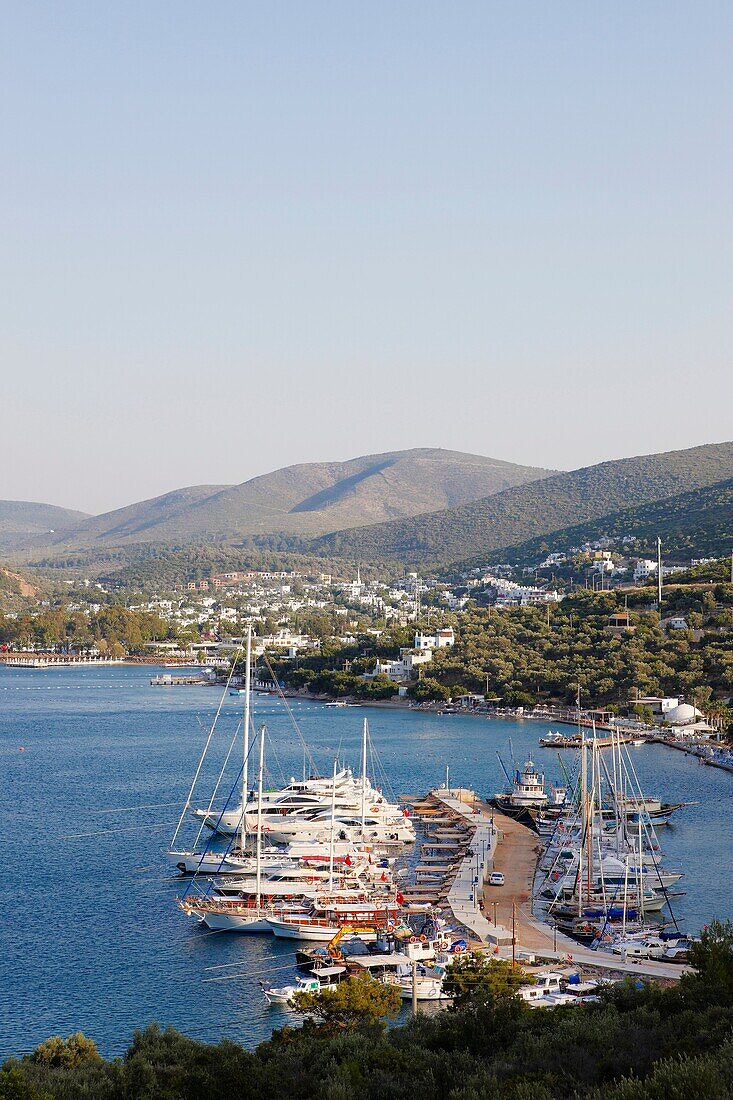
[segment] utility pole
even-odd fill
[[[660,621],[661,621],[662,616],[662,545],[661,539],[659,536],[657,540],[658,576],[658,606]]]
[[[512,968],[515,968],[516,964],[516,901],[514,898],[512,901]]]

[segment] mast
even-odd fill
[[[620,815],[620,809],[618,795],[618,774],[616,750],[617,731],[614,724],[611,734],[612,771],[613,775],[612,788],[614,811],[616,851],[617,858],[620,858],[620,830],[621,826]]]
[[[592,755],[591,760],[591,787],[588,799],[587,860],[587,898],[590,903],[593,880],[593,838],[595,811],[595,799],[597,776],[597,757],[598,753],[597,746],[595,722],[595,717],[593,723]]]
[[[336,792],[337,757],[335,758],[333,768],[332,792],[331,803],[331,823],[329,853],[329,893],[333,893],[334,854],[335,822]]]
[[[365,717],[363,725],[362,750],[361,763],[361,832],[363,841],[365,831],[366,799],[366,770],[367,750],[368,722]]]
[[[585,831],[587,827],[587,763],[586,752],[585,731],[581,728],[581,816],[582,825],[579,850],[578,885],[578,918],[582,920],[583,900],[583,877],[584,873],[583,860],[585,840]]]
[[[645,902],[644,895],[644,867],[642,859],[642,811],[640,806],[638,817],[638,839],[639,857],[637,861],[638,885],[638,909],[642,923],[645,916],[644,906]]]
[[[258,801],[256,855],[256,906],[259,914],[261,903],[261,862],[262,840],[262,809],[265,735],[266,727],[263,723],[260,729],[259,763],[258,778]]]
[[[248,767],[251,697],[251,659],[252,637],[252,626],[250,621],[247,628],[247,638],[245,662],[245,680],[244,685],[245,689],[244,712],[243,749],[242,796],[241,848],[244,852],[246,845],[246,808],[248,797]]]

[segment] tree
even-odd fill
[[[446,701],[450,696],[450,691],[438,681],[429,677],[424,677],[411,686],[408,690],[408,695],[412,698],[419,702],[428,701]]]
[[[396,987],[385,985],[376,981],[366,973],[343,981],[332,989],[311,993],[296,993],[292,1000],[295,1009],[313,1022],[319,1022],[327,1031],[351,1030],[363,1025],[372,1025],[397,1017],[401,1004],[400,992]]]
[[[6,1064],[0,1071],[0,1100],[51,1100],[51,1094],[46,1092],[39,1092],[26,1078],[20,1069],[16,1066]]]
[[[40,1044],[30,1056],[30,1060],[37,1064],[48,1066],[66,1068],[73,1068],[90,1063],[100,1063],[102,1059],[93,1040],[87,1037],[82,1032],[77,1032],[65,1039],[59,1036],[52,1036]]]
[[[451,999],[453,1008],[462,1008],[469,1005],[478,1006],[494,1005],[498,1002],[513,999],[518,988],[527,981],[521,968],[511,966],[509,962],[476,952],[457,957],[449,969],[443,983],[444,990]]]
[[[698,941],[693,942],[689,953],[690,963],[705,986],[710,989],[722,992],[729,998],[733,993],[733,922],[729,920],[722,921],[714,920],[702,930]]]

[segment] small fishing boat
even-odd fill
[[[320,968],[311,978],[297,977],[295,983],[280,987],[267,987],[260,983],[264,996],[271,1005],[288,1006],[297,993],[317,993],[336,985],[347,974],[345,966],[330,966]]]

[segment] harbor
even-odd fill
[[[251,1047],[282,1023],[281,1010],[269,1006],[258,983],[281,987],[295,977],[297,942],[272,935],[241,936],[203,930],[174,904],[186,886],[164,855],[208,730],[213,696],[196,692],[160,692],[149,687],[150,671],[146,666],[59,669],[52,679],[31,677],[24,670],[0,669],[3,759],[12,803],[4,808],[10,858],[5,880],[9,891],[22,890],[28,904],[23,921],[6,926],[3,944],[10,977],[9,993],[32,1024],[7,1022],[8,1049],[80,1028],[96,1037],[105,1053],[120,1051],[132,1030],[155,1018],[195,1037],[217,1039],[224,1033]],[[531,754],[556,785],[565,782],[555,751],[537,747],[547,723],[497,719],[487,724],[459,715],[449,717],[403,709],[368,710],[369,724],[392,787],[415,807],[431,791],[448,798],[426,837],[415,813],[416,840],[408,854],[408,865],[455,868],[443,885],[421,872],[418,893],[444,903],[443,918],[458,937],[492,954],[495,946],[478,917],[504,935],[500,957],[511,958],[512,913],[514,909],[517,959],[535,950],[552,970],[594,972],[584,956],[599,957],[584,946],[557,935],[530,911],[532,871],[538,860],[539,835],[492,810],[497,834],[493,866],[505,875],[505,886],[484,885],[480,906],[471,900],[467,836],[478,819],[491,824],[490,798],[507,784],[496,757],[512,741],[518,763]],[[690,803],[663,833],[664,857],[685,870],[685,894],[673,903],[678,922],[691,933],[733,908],[726,826],[731,777],[723,770],[700,766],[689,755],[653,743],[632,751],[642,788],[665,799]],[[337,751],[359,776],[364,712],[288,699],[307,744],[325,772]],[[262,696],[253,702],[256,724],[266,723],[272,744],[265,762],[279,786],[303,773],[303,752],[282,699]],[[244,697],[226,697],[220,720],[228,744],[242,715]],[[665,966],[653,960],[632,964],[616,956],[604,960],[608,972],[640,974]],[[42,964],[30,947],[41,933],[48,945]],[[418,878],[403,875],[397,880],[406,899]],[[425,918],[419,907],[408,918],[420,929]],[[108,929],[116,928],[117,949],[110,953]],[[251,782],[256,784],[258,745],[252,758]],[[114,1002],[118,1023],[110,1028],[108,1007]],[[210,789],[219,770],[203,768]],[[439,790],[450,762],[450,788]],[[711,863],[722,870],[713,878],[706,871]],[[476,792],[478,807],[467,800],[467,791]],[[22,989],[11,975],[23,973]],[[238,974],[212,985],[209,979]],[[64,987],[63,1002],[53,991]]]

